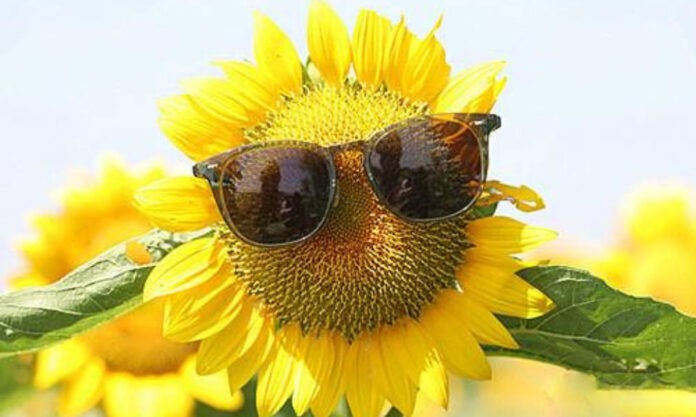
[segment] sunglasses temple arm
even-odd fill
[[[486,117],[478,123],[474,124],[475,129],[480,131],[482,160],[484,179],[487,177],[489,164],[489,142],[490,134],[501,127],[501,119],[499,116],[492,114],[485,114]]]
[[[487,177],[489,164],[489,136],[490,135],[486,134],[481,136],[481,146],[482,166],[482,170],[484,178],[484,182]]]

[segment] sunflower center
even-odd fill
[[[324,330],[337,331],[350,341],[361,333],[394,323],[405,317],[418,318],[424,306],[430,303],[440,289],[456,287],[455,272],[467,243],[463,233],[464,220],[456,219],[433,223],[408,223],[395,216],[377,200],[364,171],[362,151],[346,150],[334,155],[338,176],[338,198],[323,228],[314,236],[301,244],[271,249],[258,247],[241,242],[228,232],[222,232],[229,244],[229,254],[237,276],[247,284],[250,292],[263,300],[280,324],[298,323],[306,333],[317,333]],[[317,87],[289,100],[269,117],[265,124],[247,132],[250,141],[285,139],[302,140],[327,146],[367,138],[373,132],[402,120],[426,112],[426,106],[408,102],[394,93],[383,90],[371,91],[354,84],[339,89]]]

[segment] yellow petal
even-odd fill
[[[488,251],[505,254],[515,254],[529,251],[557,237],[557,233],[549,229],[530,226],[511,218],[502,216],[494,216],[477,219],[469,223],[466,230],[469,239],[475,246]]]
[[[332,375],[335,371],[334,364],[335,360],[342,361],[342,357],[336,357],[334,342],[330,335],[324,334],[318,337],[310,335],[303,335],[298,326],[287,326],[283,329],[285,334],[293,333],[292,337],[287,337],[283,340],[287,350],[297,359],[297,366],[295,384],[295,390],[292,400],[293,407],[298,415],[304,414],[311,405],[323,409],[328,408],[327,402],[338,401],[340,389],[340,375]],[[318,395],[324,397],[321,402],[313,402]],[[331,383],[336,386],[327,386]]]
[[[304,337],[299,327],[295,324],[291,324],[285,326],[278,334],[279,338],[284,344],[291,355],[296,358],[296,368],[294,382],[294,393],[292,397],[292,405],[296,415],[301,416],[309,409],[309,405],[317,391],[318,386],[316,373],[317,371],[315,364],[318,359],[317,356],[322,356],[322,359],[332,359],[323,357],[323,352],[316,352],[318,355],[310,353],[310,343],[314,344],[314,337]],[[316,351],[315,346],[311,346],[311,351]],[[310,366],[314,367],[314,371],[310,370]]]
[[[311,60],[323,77],[329,84],[338,86],[342,84],[348,72],[351,62],[351,47],[347,28],[331,7],[323,0],[313,0],[310,6],[308,22],[307,43]]]
[[[350,347],[347,357],[346,370],[346,398],[353,416],[358,417],[378,417],[385,403],[385,399],[378,389],[381,384],[381,378],[376,369],[372,366],[373,362],[374,351],[379,349],[370,336],[365,336],[354,341]]]
[[[300,93],[302,84],[302,65],[298,54],[293,44],[284,32],[268,17],[257,11],[254,15],[254,55],[260,70],[269,75],[267,79],[272,79],[280,90],[285,93]]]
[[[239,389],[247,383],[252,377],[265,363],[271,350],[275,345],[274,335],[270,325],[266,324],[261,330],[257,339],[247,352],[244,353],[231,363],[227,369],[229,387],[232,391]]]
[[[259,417],[269,417],[277,413],[291,394],[294,387],[291,382],[296,370],[296,365],[295,360],[286,350],[281,344],[276,344],[275,352],[273,352],[269,363],[259,372],[257,389],[256,394],[256,401]]]
[[[498,181],[487,181],[484,188],[484,192],[478,200],[477,205],[483,206],[493,204],[502,201],[507,201],[515,205],[516,208],[524,212],[533,212],[545,208],[544,200],[532,189],[524,185],[517,187],[502,183]]]
[[[108,376],[105,384],[104,407],[107,417],[150,417],[154,416],[173,417],[189,417],[193,410],[194,400],[187,391],[178,374],[167,374],[159,376],[133,376],[123,373],[115,373]]]
[[[227,123],[233,127],[247,127],[253,125],[254,120],[249,117],[249,113],[245,107],[236,87],[226,80],[214,78],[190,78],[181,82],[182,87],[194,100],[197,105],[220,121]]]
[[[163,332],[166,337],[182,343],[201,340],[221,331],[233,320],[237,317],[245,300],[245,294],[244,287],[233,277],[231,267],[227,265],[219,270],[216,276],[194,290],[174,294],[165,300]]]
[[[333,358],[329,368],[328,364],[324,364],[325,368],[317,375],[318,390],[315,395],[310,404],[312,414],[316,417],[328,417],[336,407],[340,398],[345,390],[344,368],[348,349],[348,345],[340,334],[329,334],[324,333],[319,338],[317,343],[325,343],[329,345],[320,349],[326,348],[330,353]]]
[[[466,250],[466,258],[456,274],[460,284],[464,292],[487,308],[495,313],[524,318],[534,318],[540,316],[553,309],[555,305],[546,295],[515,274],[516,271],[522,268],[523,264],[509,257],[489,253],[475,249]]]
[[[354,29],[352,42],[353,58],[353,64],[357,79],[369,86],[376,87],[382,83],[389,56],[389,48],[391,41],[391,34],[392,26],[389,20],[373,11],[369,10],[361,10],[358,16],[356,25]]]
[[[465,113],[489,113],[495,104],[499,95],[507,84],[507,76],[500,79],[491,78],[486,87],[479,95],[475,97],[464,107],[458,111]]]
[[[155,226],[166,230],[175,232],[199,230],[220,221],[220,215],[209,186],[205,180],[193,177],[169,177],[154,182],[138,189],[134,194],[134,203],[137,209],[150,219]]]
[[[242,307],[239,312],[229,325],[216,334],[201,341],[197,356],[197,371],[201,374],[210,374],[223,370],[245,353],[253,346],[266,324],[264,319],[250,302],[242,303]]]
[[[230,149],[242,143],[243,139],[242,131],[208,114],[188,95],[179,95],[161,99],[158,103],[160,114],[158,121],[160,128],[176,147],[190,158],[196,161],[200,161]]]
[[[417,388],[413,381],[408,376],[409,370],[396,358],[391,349],[391,344],[387,343],[382,336],[382,331],[376,338],[380,350],[374,349],[374,366],[377,370],[381,369],[383,374],[382,383],[382,390],[388,401],[404,415],[408,416],[412,415],[415,405],[417,393]]]
[[[480,342],[504,347],[512,349],[516,349],[519,347],[508,331],[495,317],[492,313],[481,304],[472,296],[452,291],[446,291],[439,295],[438,303],[442,303],[442,308],[448,310],[452,317],[463,321],[473,334]]]
[[[145,301],[193,288],[202,284],[215,277],[218,272],[227,262],[226,245],[215,238],[201,238],[186,243],[178,247],[168,254],[154,269],[146,281],[143,292],[143,297]]]
[[[251,123],[255,124],[264,120],[267,112],[274,109],[280,97],[280,92],[273,83],[266,75],[257,68],[249,63],[236,61],[224,61],[215,63],[224,70],[229,82],[235,91],[235,99],[245,108],[248,117]]]
[[[450,371],[474,379],[489,379],[491,375],[490,366],[481,348],[464,321],[452,314],[447,307],[446,303],[442,303],[443,295],[446,291],[442,291],[437,297],[435,301],[427,307],[420,319],[423,328],[431,335],[444,362]]]
[[[218,409],[232,411],[240,409],[244,403],[244,398],[242,392],[237,390],[232,394],[229,389],[227,373],[226,371],[221,372],[210,375],[199,375],[196,371],[195,359],[191,357],[183,365],[181,371],[182,376],[188,391],[198,400]]]
[[[448,406],[449,394],[447,375],[431,337],[421,329],[417,322],[409,320],[405,323],[395,325],[390,329],[383,332],[384,342],[382,349],[386,349],[406,372],[408,376],[420,389],[424,394],[434,402],[444,408]]]
[[[494,102],[503,86],[496,90],[496,77],[503,69],[506,63],[503,61],[494,61],[481,64],[465,69],[451,78],[437,99],[433,112],[436,113],[459,112],[486,112],[489,110],[481,111],[484,106],[482,102],[483,98],[491,91],[497,94],[492,98]]]
[[[401,80],[398,91],[406,97],[417,101],[432,102],[440,93],[447,83],[451,67],[446,61],[444,49],[434,35],[441,23],[442,17],[440,17],[429,34],[422,41],[413,35],[409,42],[409,55],[405,67],[392,69],[399,72]]]
[[[104,378],[106,371],[106,367],[102,360],[95,358],[86,363],[64,386],[60,394],[58,402],[58,414],[63,417],[71,417],[79,415],[94,407],[102,397],[104,385]]]
[[[386,84],[391,90],[398,91],[402,91],[402,81],[403,68],[407,66],[411,48],[411,43],[415,36],[407,28],[404,18],[402,17],[392,31],[392,37],[389,49],[389,57],[384,76]]]
[[[85,345],[78,341],[73,339],[49,347],[38,352],[36,359],[34,378],[34,386],[39,389],[46,389],[54,385],[58,382],[78,372],[87,361],[91,355],[89,350]]]
[[[432,355],[428,365],[421,374],[419,385],[421,391],[428,399],[442,408],[447,409],[449,405],[449,379],[444,365],[439,358],[439,355],[436,350]],[[417,398],[416,407],[418,403]]]

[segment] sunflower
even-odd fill
[[[602,256],[591,263],[591,268],[601,276],[605,277],[611,285],[635,295],[652,296],[670,303],[685,313],[696,316],[696,303],[693,298],[696,293],[696,204],[696,193],[686,187],[674,184],[656,184],[643,186],[635,191],[627,198],[623,212],[625,222],[619,244],[610,249]]]
[[[521,317],[538,317],[554,307],[551,300],[514,273],[525,265],[513,257],[555,237],[554,231],[525,225],[508,217],[458,218],[435,223],[410,223],[399,219],[376,201],[361,167],[361,157],[336,156],[341,197],[322,230],[302,244],[265,249],[241,241],[223,224],[208,183],[193,176],[165,178],[138,190],[135,204],[159,227],[176,232],[212,227],[215,236],[192,241],[171,252],[151,273],[144,290],[146,300],[161,299],[165,303],[164,335],[181,342],[198,341],[197,370],[203,375],[227,369],[233,391],[258,374],[256,404],[261,417],[273,416],[290,397],[298,416],[310,410],[317,417],[326,417],[344,394],[355,417],[374,417],[389,403],[408,416],[420,394],[446,408],[448,401],[448,372],[477,379],[490,378],[490,368],[480,343],[516,348],[516,342],[492,313]],[[436,37],[440,19],[424,38],[411,33],[402,19],[395,23],[369,9],[360,12],[351,38],[344,23],[325,2],[315,1],[310,5],[307,39],[309,63],[303,66],[295,47],[282,30],[265,15],[255,13],[254,62],[216,61],[226,77],[187,80],[182,84],[186,93],[161,100],[159,124],[167,137],[192,160],[199,161],[242,144],[290,138],[322,145],[340,144],[367,137],[370,133],[412,116],[448,112],[489,112],[506,81],[498,76],[505,63],[495,62],[479,65],[451,76],[444,49]],[[525,211],[544,206],[533,190],[492,183],[481,204],[507,199]]]
[[[76,416],[101,403],[109,417],[160,416],[186,416],[191,414],[195,398],[218,408],[238,409],[242,402],[241,394],[232,396],[226,386],[224,373],[203,377],[195,373],[194,345],[171,342],[161,336],[162,302],[152,302],[145,305],[133,312],[75,338],[38,352],[36,357],[34,383],[37,388],[44,389],[60,383],[61,389],[56,409],[61,416]],[[91,181],[84,176],[83,184],[67,189],[62,195],[62,211],[58,214],[36,215],[33,220],[38,235],[22,242],[20,248],[27,262],[26,271],[12,280],[11,285],[16,288],[50,284],[109,247],[150,230],[149,221],[132,206],[132,195],[136,188],[164,176],[164,170],[155,164],[132,174],[119,160],[112,158],[104,161],[99,180]],[[128,247],[128,254],[137,261],[144,255],[136,247]]]

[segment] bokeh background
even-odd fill
[[[558,247],[600,248],[612,242],[622,222],[624,195],[644,183],[676,183],[696,189],[696,80],[696,2],[691,0],[651,1],[532,1],[492,0],[411,1],[364,0],[330,2],[351,28],[360,7],[370,7],[396,20],[403,13],[411,27],[425,34],[442,12],[446,18],[438,33],[455,72],[472,64],[495,59],[507,59],[509,83],[496,108],[505,126],[493,136],[491,178],[532,186],[545,197],[548,209],[523,218],[561,231]],[[190,163],[169,144],[156,126],[156,99],[179,91],[177,84],[182,78],[217,73],[208,63],[217,59],[243,59],[252,56],[252,12],[259,9],[272,17],[293,39],[305,57],[305,26],[308,1],[65,1],[7,1],[0,1],[0,167],[0,277],[14,272],[20,263],[13,246],[16,238],[29,233],[28,213],[56,208],[55,192],[82,168],[96,172],[96,159],[106,151],[115,151],[131,164],[157,158],[185,170]],[[498,361],[500,372],[510,372],[508,385],[487,392],[484,385],[470,386],[456,401],[469,402],[468,415],[495,415],[490,406],[512,401],[511,391],[518,393],[518,415],[586,415],[596,402],[612,403],[588,394],[591,380],[558,370],[546,372]],[[542,413],[530,411],[528,398],[541,392]],[[521,392],[519,388],[536,384],[537,391]]]

